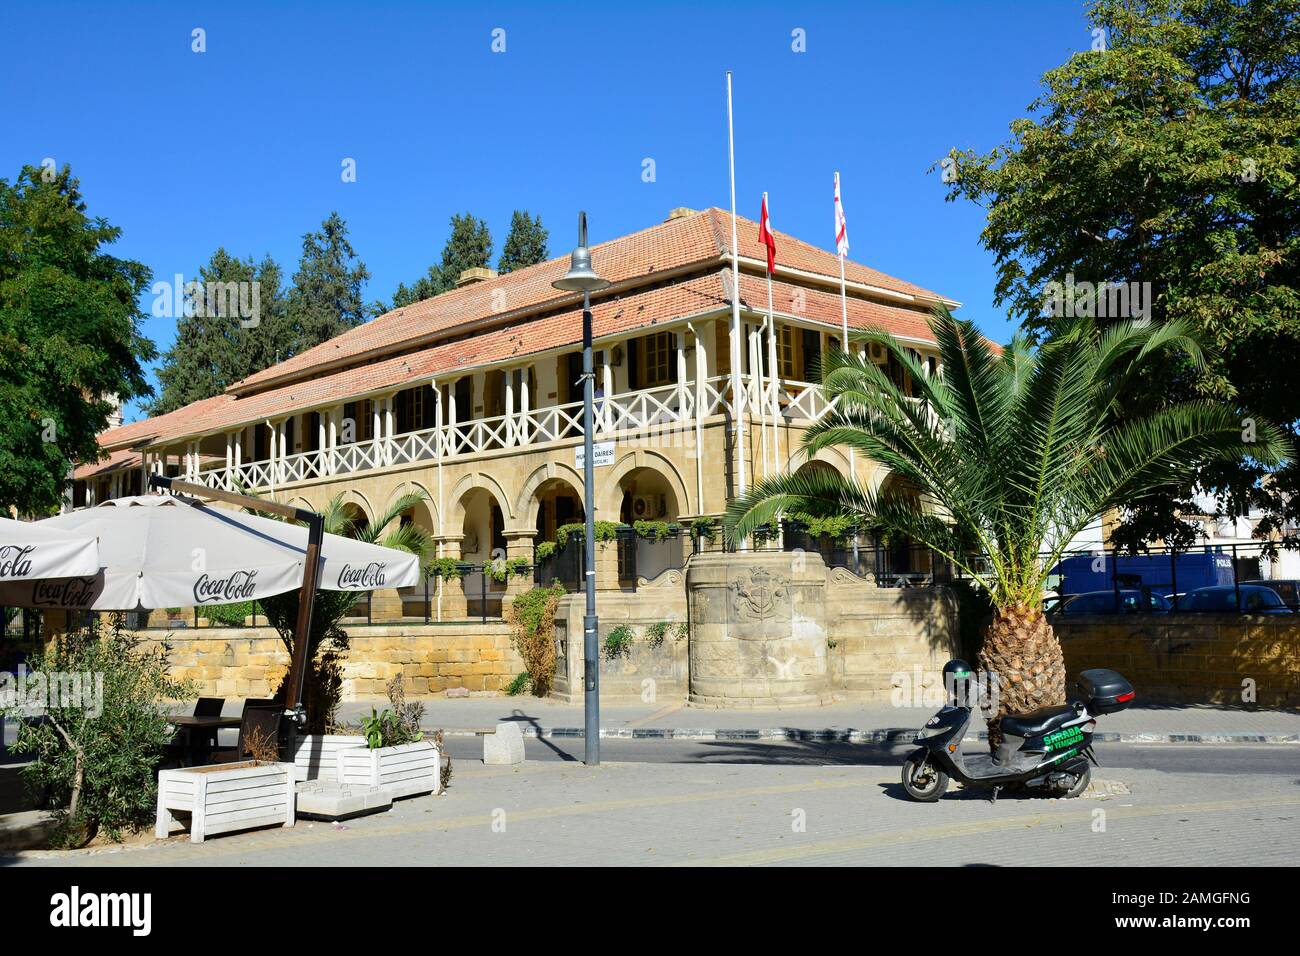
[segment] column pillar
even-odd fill
[[[521,446],[528,444],[530,440],[529,421],[530,401],[529,380],[529,367],[521,367],[520,372],[520,408],[517,433],[518,442]]]
[[[534,546],[536,533],[535,529],[509,529],[504,532],[506,544],[506,562],[522,557],[531,565],[533,560]],[[505,600],[509,600],[533,587],[533,579],[530,573],[526,576],[512,576],[507,580],[506,587]]]
[[[612,429],[615,415],[612,406],[614,392],[612,367],[610,363],[610,348],[606,348],[605,353],[605,360],[602,365],[601,372],[601,382],[603,397],[600,406],[598,419],[601,423],[598,428],[605,431]]]
[[[441,620],[463,620],[469,616],[463,578],[441,581]],[[464,539],[464,534],[444,535],[440,540],[440,556],[461,560],[463,556],[462,548]],[[430,581],[430,617],[434,620],[438,620],[439,599],[437,589],[439,581]]]
[[[515,419],[514,404],[514,369],[507,369],[503,375],[505,387],[504,406],[505,428],[504,426],[505,446],[512,446],[517,443],[517,423]]]

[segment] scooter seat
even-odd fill
[[[1023,714],[1004,716],[1001,720],[1001,729],[1004,734],[1026,738],[1043,734],[1057,728],[1078,714],[1072,705],[1049,706]]]

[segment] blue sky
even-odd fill
[[[490,221],[498,254],[515,207],[539,212],[550,231],[553,256],[571,248],[578,208],[588,209],[593,242],[635,231],[662,220],[673,206],[728,206],[724,71],[734,70],[738,211],[756,219],[761,191],[769,191],[774,226],[824,247],[832,246],[831,171],[840,169],[854,259],[954,297],[989,336],[1005,341],[1012,326],[992,301],[993,261],[977,242],[984,214],[970,203],[946,204],[940,177],[926,171],[953,146],[985,150],[1006,139],[1008,125],[1038,93],[1040,74],[1091,43],[1081,2],[767,3],[595,4],[384,3],[60,4],[57,19],[9,10],[0,40],[0,70],[5,116],[0,129],[0,176],[11,179],[23,162],[71,163],[94,214],[124,229],[115,253],[144,261],[158,278],[191,277],[220,244],[239,256],[272,254],[292,275],[305,233],[338,209],[371,276],[365,298],[385,300],[439,258],[451,213],[469,210]],[[164,350],[174,337],[174,320],[149,317],[145,332]],[[191,30],[206,30],[206,53],[191,52]],[[356,159],[357,182],[341,181],[343,158]],[[491,51],[495,29],[505,30],[505,53]],[[791,50],[795,29],[804,30],[806,53]],[[641,178],[646,158],[655,161],[655,182]]]

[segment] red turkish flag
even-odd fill
[[[767,194],[763,193],[762,208],[759,233],[759,241],[767,247],[767,271],[769,275],[773,275],[776,256],[776,247],[775,240],[770,228],[767,198]]]

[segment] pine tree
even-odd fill
[[[198,289],[186,293],[186,314],[178,317],[176,340],[163,356],[158,375],[161,393],[150,409],[151,414],[161,414],[222,392],[231,384],[289,356],[293,348],[293,331],[288,323],[280,267],[268,255],[257,265],[251,257],[241,260],[219,247],[205,266],[199,268]]]
[[[336,211],[323,222],[320,231],[306,234],[303,238],[303,251],[298,270],[293,277],[293,287],[289,294],[288,313],[293,330],[292,354],[304,351],[364,322],[371,313],[362,298],[362,286],[370,277],[367,267],[359,260],[347,237],[347,225]]]
[[[453,289],[460,274],[468,268],[488,268],[492,252],[492,238],[487,222],[468,213],[453,215],[450,220],[451,231],[443,249],[441,263],[430,266],[426,275],[410,286],[401,283],[394,294],[393,309],[401,308]]]
[[[549,233],[542,224],[540,216],[532,216],[525,210],[515,210],[512,216],[511,228],[504,245],[498,265],[498,272],[504,274],[531,265],[546,261],[549,257],[548,244]]]

